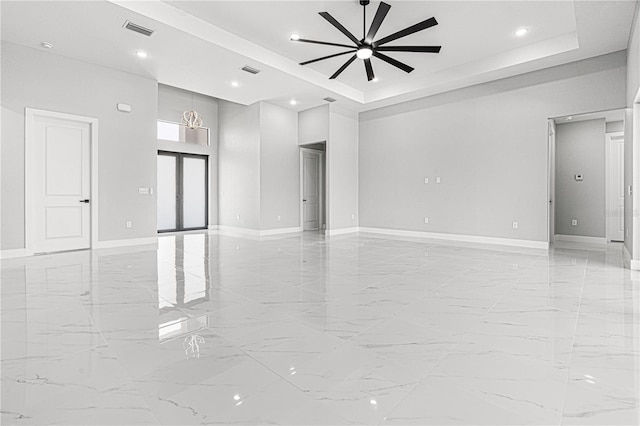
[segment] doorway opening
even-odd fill
[[[624,197],[625,193],[624,174],[624,127],[625,113],[624,109],[549,118],[549,206],[548,219],[550,244],[560,241],[601,244],[624,241]]]
[[[157,164],[157,222],[158,232],[170,232],[205,229],[208,227],[208,156],[164,151],[158,151]]]
[[[303,231],[326,232],[326,142],[301,145],[300,150],[300,213],[301,227]]]

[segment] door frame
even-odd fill
[[[610,164],[611,160],[610,151],[610,145],[614,139],[622,138],[624,145],[624,132],[613,132],[611,133],[605,133],[605,213],[605,237],[607,242],[611,242],[610,238],[610,226],[609,215],[611,214],[610,193]],[[622,167],[624,168],[624,158],[623,159]],[[623,242],[624,240],[624,230],[623,232]],[[623,170],[623,180],[624,178],[624,169]],[[623,191],[624,189],[624,181],[623,183]],[[624,212],[623,214],[623,221],[624,219]]]
[[[203,154],[197,154],[174,151],[159,150],[157,152],[157,156],[162,155],[176,157],[176,195],[180,198],[180,203],[176,202],[176,228],[167,230],[156,230],[157,233],[166,233],[199,230],[204,230],[208,229],[209,219],[209,155]],[[205,159],[205,224],[203,227],[187,228],[180,228],[183,223],[183,195],[182,191],[183,177],[183,157]],[[156,205],[156,215],[158,207]]]
[[[552,119],[548,119],[548,174],[547,203],[548,243],[552,245],[555,241],[555,182],[556,178],[555,174],[556,152],[556,122]]]
[[[98,145],[98,118],[57,112],[26,107],[25,112],[25,175],[24,202],[25,212],[24,216],[25,226],[25,250],[27,256],[34,254],[34,234],[33,230],[35,217],[32,208],[35,196],[35,170],[34,158],[36,150],[36,135],[34,127],[37,118],[41,117],[73,121],[88,124],[90,128],[90,201],[90,249],[98,247],[98,222],[99,218],[98,211],[98,158],[99,154]]]
[[[320,196],[318,206],[319,219],[318,230],[326,231],[325,192],[325,152],[318,150],[300,146],[300,151],[299,155],[300,167],[299,204],[299,222],[300,230],[304,232],[304,202],[302,201],[304,197],[304,152],[308,153],[319,154],[319,174],[318,179]]]

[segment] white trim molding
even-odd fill
[[[221,225],[217,225],[216,228],[209,231],[210,234],[219,234],[243,237],[249,236],[254,237],[269,236],[302,232],[302,228],[300,226],[287,228],[279,228],[267,230],[259,230],[244,228]]]
[[[545,241],[526,240],[490,237],[467,235],[443,233],[437,233],[418,231],[411,231],[379,228],[359,227],[360,232],[388,235],[410,237],[429,239],[454,241],[463,242],[508,246],[549,250],[549,243]]]
[[[217,234],[225,234],[233,236],[259,236],[260,232],[259,230],[222,225],[217,225]],[[216,234],[216,231],[211,232]]]
[[[626,246],[627,245],[623,245],[624,261],[625,267],[627,267],[632,270],[636,271],[640,271],[640,260],[638,260],[632,259],[631,255],[628,250]]]
[[[116,240],[98,241],[94,248],[99,249],[122,247],[141,245],[158,244],[158,237],[148,237],[146,238],[136,238],[130,239]]]
[[[325,235],[330,236],[334,236],[347,234],[360,232],[362,228],[356,227],[352,227],[350,228],[334,229],[325,231]]]
[[[259,234],[261,236],[266,236],[277,235],[295,233],[302,232],[302,229],[299,225],[298,227],[282,228],[260,231]]]
[[[556,234],[554,237],[555,241],[573,242],[577,243],[598,244],[606,244],[608,240],[604,237],[600,237],[578,236],[572,235]]]
[[[1,250],[0,253],[0,259],[8,259],[24,257],[28,256],[31,254],[24,248],[20,248],[22,249],[13,249]]]

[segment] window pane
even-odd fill
[[[203,227],[207,224],[205,215],[206,211],[206,162],[204,158],[183,157],[183,224],[184,228],[190,228]]]
[[[177,225],[176,220],[176,157],[164,155],[158,155],[157,174],[157,224],[158,230],[167,230],[176,229]]]
[[[161,121],[157,121],[157,137],[158,139],[174,141],[180,141],[180,125],[176,123],[173,123]]]

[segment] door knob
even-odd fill
[[[306,202],[308,200],[304,199],[303,198],[303,202]]]
[[[82,199],[84,200],[79,200],[80,203],[88,203],[91,201],[88,199]]]

